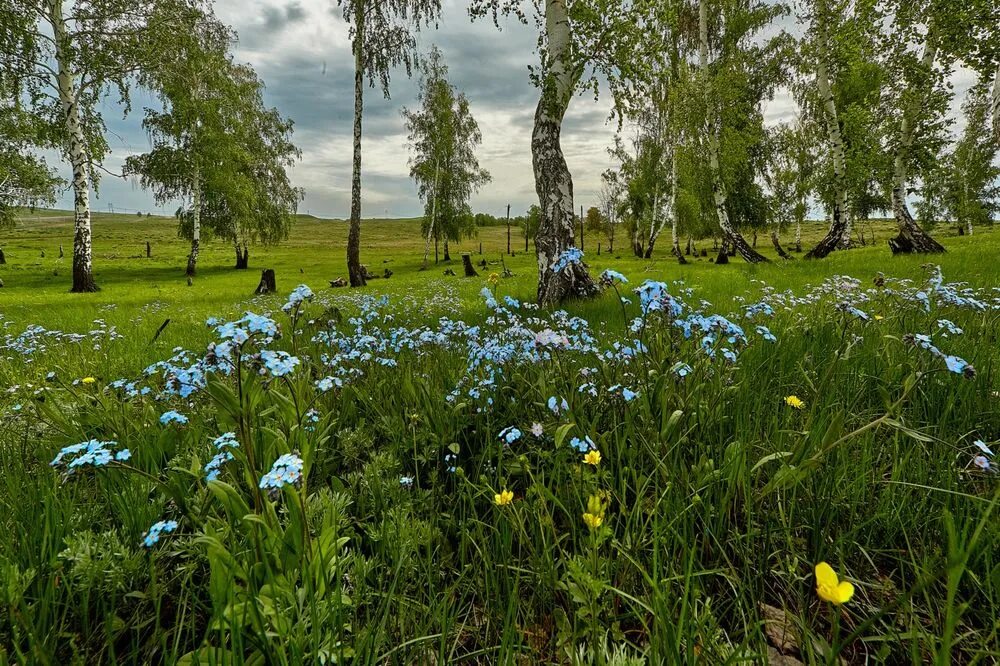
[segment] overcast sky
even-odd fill
[[[292,180],[307,193],[299,210],[323,217],[345,217],[349,215],[352,153],[353,65],[347,29],[334,0],[217,0],[216,14],[238,32],[237,60],[251,63],[266,85],[265,101],[295,122],[294,142],[303,150],[302,159],[292,172]],[[529,80],[528,66],[537,62],[535,29],[510,20],[498,31],[490,20],[471,22],[466,11],[468,0],[442,0],[443,15],[437,30],[428,30],[417,38],[422,53],[435,43],[443,50],[453,84],[467,95],[484,137],[478,153],[481,164],[494,178],[472,201],[473,210],[501,215],[510,202],[513,215],[522,213],[535,199],[530,150],[531,127],[537,94]],[[363,148],[363,216],[368,217],[419,216],[423,210],[409,176],[407,140],[400,110],[416,104],[416,83],[399,70],[393,74],[390,100],[384,100],[379,90],[366,88]],[[563,147],[574,178],[577,205],[595,205],[602,172],[612,164],[607,153],[617,126],[608,120],[610,101],[586,95],[573,100],[563,130]],[[114,106],[105,110],[113,153],[106,162],[107,170],[119,173],[125,156],[146,151],[150,145],[140,125],[142,106],[155,103],[147,94],[137,93],[133,100],[134,114],[123,120]],[[171,214],[176,206],[156,207],[150,195],[133,183],[104,176],[93,210],[141,210]],[[769,124],[793,118],[795,106],[787,94],[779,94],[764,111]],[[955,81],[956,109],[973,78],[970,72],[960,71]],[[61,196],[61,207],[72,207],[71,193]]]

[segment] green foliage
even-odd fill
[[[276,243],[286,238],[303,191],[291,185],[287,171],[301,154],[291,141],[292,122],[263,104],[263,84],[249,65],[236,64],[228,50],[233,34],[210,16],[197,14],[189,15],[184,37],[157,45],[161,53],[159,68],[145,75],[146,84],[157,91],[164,109],[147,108],[143,124],[153,144],[150,152],[126,158],[125,173],[135,176],[143,187],[152,190],[158,204],[193,196],[195,188],[200,190],[202,224],[217,236],[238,242]],[[191,201],[178,211],[181,237],[191,238]]]
[[[471,195],[491,180],[489,173],[480,166],[474,152],[483,139],[478,125],[471,114],[468,101],[463,93],[456,91],[447,79],[448,70],[440,50],[433,47],[423,66],[419,95],[420,110],[403,109],[411,147],[410,174],[417,184],[418,194],[425,204],[425,220],[421,232],[425,236],[430,232],[435,239],[459,240],[463,236],[475,235],[476,227],[469,202]]]
[[[14,225],[15,208],[19,206],[45,206],[54,202],[57,187],[62,183],[43,159],[33,154],[32,149],[40,143],[38,128],[31,115],[18,105],[0,102],[0,229]],[[3,80],[0,74],[0,97],[4,96]]]

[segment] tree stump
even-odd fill
[[[393,272],[389,268],[385,268],[384,271],[383,278],[386,279],[390,278],[393,274]]]
[[[275,271],[272,269],[264,269],[262,272],[260,282],[255,292],[258,295],[276,292],[276,286]]]
[[[444,271],[444,275],[447,276],[455,276],[456,274],[454,270],[450,268],[449,268]]]
[[[349,286],[347,280],[342,277],[338,277],[337,279],[329,281],[330,287],[333,288],[337,288]]]
[[[146,244],[146,256],[147,258],[151,258],[151,245],[149,241],[147,241]]]
[[[465,277],[476,277],[479,275],[473,266],[470,253],[462,253],[462,258],[464,270]]]

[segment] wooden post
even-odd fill
[[[581,210],[580,217],[580,241],[579,248],[582,252],[584,249],[584,212],[582,204],[579,210]]]
[[[602,255],[601,254],[601,244],[599,241],[597,251],[598,256]]]
[[[477,277],[478,274],[473,265],[471,259],[471,253],[462,253],[462,260],[464,269],[465,277]]]
[[[146,256],[147,258],[151,258],[151,245],[149,241],[146,241]]]
[[[482,243],[480,240],[479,247],[479,254],[482,255]]]
[[[507,234],[507,254],[511,256],[511,244],[510,221],[510,203],[507,206],[506,220]]]

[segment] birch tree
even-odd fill
[[[350,286],[355,287],[364,286],[366,281],[360,258],[362,200],[361,170],[362,166],[362,124],[364,105],[363,96],[366,77],[372,87],[379,86],[385,98],[389,98],[390,70],[401,65],[410,77],[415,60],[415,31],[434,22],[440,13],[440,0],[336,0],[350,26],[350,36],[354,61],[354,106],[351,216],[347,248],[347,260]]]
[[[474,151],[483,139],[478,125],[472,115],[465,95],[455,90],[447,78],[448,70],[440,50],[434,47],[423,64],[419,96],[420,108],[416,110],[403,109],[411,149],[410,174],[416,182],[419,195],[425,205],[424,231],[425,245],[423,268],[427,269],[431,240],[458,241],[462,235],[475,232],[469,200],[471,195],[490,180],[490,173],[480,167]]]
[[[40,144],[39,129],[32,115],[23,109],[3,91],[13,88],[5,83],[0,75],[0,230],[14,225],[16,209],[22,206],[51,205],[55,200],[56,190],[63,183],[43,159],[32,152]]]
[[[0,31],[0,68],[17,74],[12,78],[20,83],[16,95],[30,98],[34,111],[48,126],[49,143],[60,148],[71,168],[74,199],[73,292],[90,292],[98,290],[93,276],[90,195],[97,182],[102,160],[110,152],[104,136],[105,127],[98,104],[109,95],[116,93],[124,110],[129,110],[129,92],[139,73],[155,67],[158,53],[148,47],[149,43],[176,30],[182,17],[200,10],[201,0],[5,0],[1,15],[4,30]]]
[[[542,216],[535,242],[538,268],[537,301],[545,305],[556,305],[571,297],[585,297],[598,293],[598,287],[582,261],[559,262],[576,243],[574,225],[573,180],[562,150],[561,139],[564,118],[574,97],[584,89],[597,93],[599,80],[606,80],[617,107],[630,94],[639,94],[648,78],[650,66],[661,55],[656,30],[650,29],[654,0],[532,0],[533,22],[538,29],[539,67],[533,70],[532,79],[540,91],[531,139],[534,179]],[[499,15],[515,15],[526,23],[528,19],[520,0],[471,0],[470,11],[474,18],[490,14],[497,25]]]
[[[764,143],[762,103],[785,78],[784,52],[788,39],[783,31],[765,39],[760,35],[784,9],[781,5],[770,5],[763,2],[734,2],[722,0],[710,7],[710,0],[700,0],[698,4],[698,71],[697,84],[701,89],[700,129],[699,136],[710,176],[713,204],[723,238],[723,249],[731,246],[749,263],[767,261],[743,237],[734,222],[734,212],[739,214],[745,226],[761,226],[766,215],[763,192],[757,178],[763,178],[764,154],[751,146]],[[730,202],[730,188],[740,190],[739,196]]]

